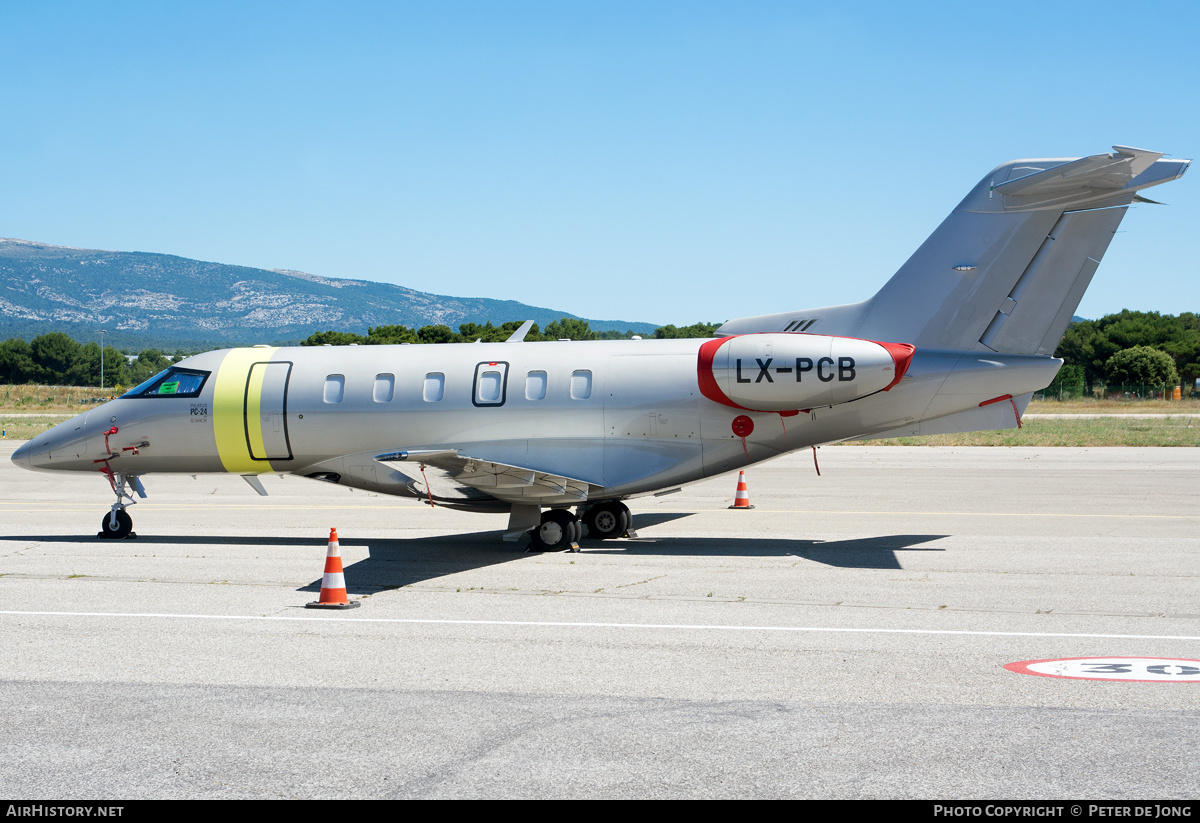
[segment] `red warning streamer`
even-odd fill
[[[430,506],[434,508],[435,504],[432,498],[431,489],[425,474],[425,466],[423,462],[420,465],[420,469],[424,483],[425,483]]]
[[[1006,394],[979,403],[979,407],[983,407],[1007,400],[1011,403],[1016,421],[1018,429],[1023,427],[1019,411],[1011,394]]]
[[[754,424],[752,419],[744,415],[740,415],[735,417],[731,424],[731,428],[735,436],[741,438],[744,451],[749,462],[748,449],[746,439],[754,431]]]

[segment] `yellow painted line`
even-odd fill
[[[907,516],[1024,517],[1048,517],[1071,518],[1197,520],[1200,515],[1110,514],[1105,513],[1089,514],[1046,512],[1041,513],[921,511],[777,510],[769,510],[757,507],[752,511],[756,514],[848,515]],[[319,506],[300,504],[287,505],[221,504],[214,503],[157,505],[148,500],[140,503],[145,506],[144,511],[243,510],[271,511],[276,510],[343,510],[389,508],[403,508],[427,511],[429,507],[423,504],[399,504],[383,502],[373,505],[337,505]],[[57,511],[66,512],[89,511],[93,509],[44,508],[61,504],[27,501],[0,501],[0,507],[7,506],[26,508],[36,508],[40,511]],[[697,509],[684,514],[727,512],[727,507],[715,509]]]
[[[215,442],[222,464],[227,472],[245,474],[272,471],[269,462],[252,460],[247,447],[245,409],[248,376],[253,363],[270,360],[276,348],[240,348],[229,351],[218,369],[214,390],[212,420]],[[261,441],[261,425],[257,412],[260,407],[262,382],[261,377],[251,400],[255,414],[254,421]]]

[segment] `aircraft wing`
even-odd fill
[[[590,484],[580,479],[482,459],[462,454],[457,450],[401,450],[376,455],[375,460],[398,470],[424,485],[435,501],[453,505],[460,500],[464,503],[479,499],[481,492],[488,497],[511,503],[538,505],[574,505],[588,500]]]

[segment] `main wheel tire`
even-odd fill
[[[529,533],[531,537],[534,550],[544,552],[561,551],[567,549],[578,540],[579,532],[579,526],[578,521],[571,512],[561,509],[552,509],[543,513],[541,525]]]
[[[585,515],[585,522],[588,528],[589,537],[599,540],[617,538],[624,534],[628,528],[630,515],[627,507],[619,501],[611,501],[598,504],[587,511]]]
[[[124,509],[116,510],[116,521],[115,526],[111,521],[111,513],[105,514],[102,520],[100,536],[107,539],[125,539],[132,531],[132,518]]]

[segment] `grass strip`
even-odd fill
[[[1104,447],[1200,447],[1200,422],[1186,417],[1172,417],[1157,419],[1106,417],[1092,418],[1026,419],[1021,429],[895,438],[847,442],[846,445],[961,446]]]

